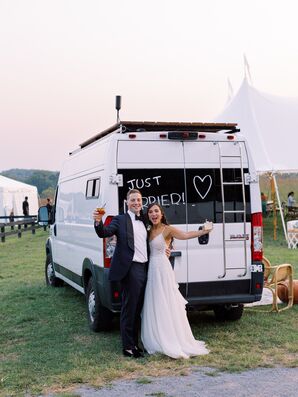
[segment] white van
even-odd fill
[[[196,230],[207,220],[214,222],[214,229],[207,239],[202,238],[175,242],[172,263],[181,292],[188,301],[188,308],[213,309],[218,319],[236,320],[241,317],[244,303],[253,302],[261,299],[263,284],[262,249],[262,219],[259,184],[246,141],[234,124],[200,123],[125,122],[120,122],[80,145],[79,149],[70,154],[60,173],[50,234],[46,247],[46,280],[49,285],[57,286],[64,282],[68,283],[86,296],[90,327],[96,331],[110,329],[113,314],[121,309],[121,292],[118,284],[108,282],[108,275],[115,239],[99,239],[94,231],[92,215],[94,208],[105,204],[106,213],[103,220],[107,225],[114,216],[126,210],[126,194],[129,189],[136,188],[142,192],[144,211],[150,203],[157,201],[164,207],[168,221],[182,230]],[[44,220],[44,207],[40,212],[40,220]]]

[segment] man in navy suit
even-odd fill
[[[112,258],[109,276],[110,281],[120,281],[122,288],[122,304],[120,322],[120,326],[124,357],[125,356],[136,358],[143,357],[143,351],[138,346],[138,336],[140,320],[140,316],[143,304],[145,287],[147,278],[148,256],[148,244],[146,227],[141,214],[142,206],[142,196],[139,190],[133,189],[127,193],[127,205],[128,209],[127,213],[120,215],[114,217],[112,221],[108,226],[104,226],[102,220],[102,215],[95,210],[93,214],[95,231],[100,238],[110,237],[116,234],[117,240],[115,251]]]

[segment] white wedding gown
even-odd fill
[[[205,347],[205,343],[194,339],[188,320],[185,307],[187,302],[180,293],[175,279],[175,275],[169,260],[165,254],[166,244],[162,233],[153,238],[150,243],[150,257],[147,281],[142,316],[141,337],[144,347],[149,354],[153,354],[159,352],[173,358],[188,358],[192,356],[208,354],[209,350]]]

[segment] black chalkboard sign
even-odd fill
[[[164,209],[169,223],[174,224],[193,224],[204,223],[206,219],[215,223],[222,223],[222,196],[220,182],[220,173],[219,169],[198,169],[170,168],[168,169],[119,169],[117,174],[122,174],[123,178],[123,186],[119,187],[119,212],[121,213],[126,211],[125,203],[128,190],[135,188],[141,191],[143,198],[143,207],[144,213],[151,202],[158,202]],[[239,210],[243,209],[242,186],[240,185],[225,186],[225,196],[226,210]],[[224,170],[224,181],[237,181],[241,177],[239,169],[228,169]],[[243,214],[228,214],[226,217],[226,222],[243,222]],[[249,221],[250,205],[249,188],[245,185],[245,190],[247,206],[247,221]]]

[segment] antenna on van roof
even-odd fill
[[[119,110],[120,112],[121,106],[121,96],[117,95],[116,98],[115,107],[117,111],[117,123],[120,123]]]

